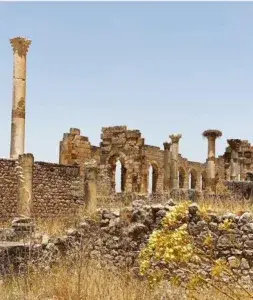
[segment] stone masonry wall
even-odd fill
[[[33,205],[32,212],[34,216],[43,217],[51,217],[65,215],[70,215],[77,210],[80,206],[84,204],[84,180],[80,173],[79,167],[75,166],[67,166],[49,163],[37,162],[34,165],[33,188]]]
[[[244,200],[253,200],[253,182],[251,181],[224,181],[224,183],[232,193],[233,193],[234,197]]]
[[[0,219],[4,221],[9,219],[10,217],[14,217],[17,209],[18,187],[18,179],[17,172],[15,168],[17,166],[13,160],[1,159],[0,160]]]
[[[56,164],[40,162],[35,162],[33,174],[33,192],[32,215],[38,217],[52,217],[73,214],[80,206],[84,204],[84,178],[80,174],[80,170],[78,166],[68,166]],[[17,162],[13,160],[0,159],[0,220],[5,221],[9,220],[16,216],[17,212],[18,194],[18,175]]]

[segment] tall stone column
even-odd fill
[[[170,175],[170,151],[171,143],[165,142],[163,143],[164,147],[164,191],[169,191]]]
[[[178,189],[179,187],[178,168],[178,163],[179,145],[179,141],[182,136],[181,134],[172,134],[171,136],[170,134],[171,142],[171,174],[170,172],[171,178],[171,183],[172,189]]]
[[[34,159],[33,154],[27,153],[29,154],[24,154],[19,156],[18,161],[19,174],[18,179],[18,205],[17,212],[19,216],[26,217],[28,218],[31,217],[32,201],[33,179],[33,173]]]
[[[239,163],[238,154],[241,144],[241,140],[237,139],[228,139],[227,141],[231,149],[231,153],[230,168],[230,179],[233,181],[240,179],[238,178],[240,173],[240,167]]]
[[[12,159],[18,159],[19,155],[24,153],[25,137],[25,117],[26,95],[26,58],[27,54],[31,41],[25,38],[20,37],[16,37],[9,40],[13,49],[14,58],[13,75],[13,91],[12,114],[11,134],[10,157]]]
[[[217,138],[222,136],[222,132],[218,130],[207,130],[203,132],[203,136],[207,138],[208,140],[208,150],[207,169],[207,190],[210,192],[215,192],[215,182],[216,170],[215,166],[216,150],[216,140]]]

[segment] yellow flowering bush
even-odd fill
[[[140,253],[139,257],[140,273],[148,278],[151,284],[153,285],[165,279],[169,279],[171,284],[182,285],[186,288],[187,293],[195,291],[199,288],[204,289],[204,286],[210,286],[225,295],[227,294],[228,284],[224,276],[229,277],[234,280],[234,276],[227,261],[223,259],[216,259],[212,256],[215,248],[215,240],[212,232],[208,229],[201,233],[201,237],[197,235],[197,239],[203,241],[197,244],[193,237],[188,230],[189,202],[183,202],[178,205],[164,217],[161,223],[161,227],[152,233],[145,248]],[[218,230],[229,231],[233,221],[226,219],[219,225]],[[199,220],[205,220],[209,219],[205,211],[196,211],[196,215]],[[238,296],[242,291],[237,293],[236,298],[230,297],[230,299],[245,299]],[[245,290],[243,290],[243,296],[250,294]],[[235,287],[233,287],[233,293],[235,293]]]
[[[151,268],[155,265],[168,265],[170,264],[183,266],[192,260],[196,259],[194,251],[194,245],[191,237],[187,230],[187,224],[182,222],[182,220],[186,220],[188,213],[188,203],[185,202],[180,204],[171,212],[165,216],[162,222],[162,229],[156,230],[150,236],[147,247],[142,250],[140,254],[140,271],[142,275],[147,275],[151,281],[156,281],[157,277],[162,278],[159,269],[159,276],[157,276],[158,268]]]

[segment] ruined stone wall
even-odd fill
[[[239,149],[238,154],[240,169],[240,180],[247,180],[248,174],[252,174],[253,172],[253,148],[251,144],[250,144],[248,140],[241,140],[241,143]],[[224,160],[224,164],[227,170],[227,176],[225,176],[225,179],[229,180],[230,170],[229,171],[231,160],[231,148],[232,147],[228,146],[225,151],[223,156]]]
[[[164,151],[160,149],[161,148],[155,146],[145,145],[144,148],[144,152],[146,163],[146,167],[149,168],[149,166],[152,166],[153,173],[152,177],[157,176],[156,181],[156,187],[154,191],[154,192],[159,193],[163,192],[164,172]]]
[[[10,217],[14,217],[17,209],[18,189],[18,179],[17,170],[15,169],[17,165],[14,160],[0,159],[0,219],[3,220],[8,220]]]
[[[232,193],[233,194],[233,198],[237,198],[245,201],[246,200],[253,200],[253,182],[251,181],[224,181],[224,183]]]
[[[88,255],[92,258],[112,266],[120,268],[130,267],[134,271],[138,271],[138,256],[141,249],[145,246],[150,235],[155,229],[159,228],[161,221],[166,214],[172,212],[175,207],[175,203],[171,200],[164,204],[146,205],[146,201],[136,200],[132,206],[121,210],[116,210],[110,211],[102,208],[98,213],[98,218],[88,219],[84,221],[75,229],[73,228],[68,230],[64,236],[52,238],[36,234],[36,248],[31,247],[31,256],[34,264],[42,262],[44,267],[52,266],[63,255],[70,257],[80,248],[81,243],[83,243]],[[203,216],[199,212],[199,207],[194,203],[189,205],[187,217],[187,227],[188,231],[198,245],[206,252],[205,246],[199,242],[208,234],[212,236],[213,240],[214,251],[212,251],[213,259],[221,258],[225,258],[233,271],[245,284],[253,286],[253,215],[248,212],[244,212],[239,215],[231,213],[220,215],[213,213]],[[5,266],[5,270],[0,270],[1,275],[8,271],[7,254],[0,257],[1,266]],[[202,274],[208,275],[210,269],[208,264],[201,264],[197,263],[196,267],[201,269]],[[16,255],[8,255],[18,270],[18,264],[22,263],[22,259],[17,259]],[[230,220],[231,224],[229,229],[225,229],[222,225],[226,220]],[[13,253],[15,249],[15,244],[9,251]],[[23,243],[18,247],[25,247]],[[5,254],[8,250],[5,246]]]
[[[84,167],[84,163],[92,158],[96,160],[98,166],[98,176],[97,180],[98,194],[105,193],[106,195],[115,194],[115,182],[116,162],[120,160],[121,166],[121,192],[126,193],[147,193],[149,186],[149,168],[151,164],[153,170],[152,179],[152,186],[156,186],[151,192],[160,194],[172,187],[170,176],[171,170],[170,159],[165,167],[165,152],[158,147],[149,145],[145,145],[145,141],[139,130],[130,130],[125,126],[115,126],[111,127],[102,127],[101,142],[99,147],[91,145],[87,137],[80,136],[80,129],[71,128],[69,133],[64,134],[64,137],[60,144],[60,161],[62,164],[77,165],[81,166],[81,174],[83,174]],[[200,191],[207,188],[207,162],[203,163],[190,161],[183,157],[179,154],[178,162],[179,180],[179,188],[183,189],[187,189],[191,188]],[[229,159],[229,149],[224,156],[219,156],[216,160],[216,181],[221,180],[226,180],[226,163]],[[251,166],[251,146],[247,141],[243,141],[239,155],[245,158],[245,173]],[[165,170],[167,170],[168,176],[167,189],[165,186]],[[170,150],[169,156],[172,154]]]
[[[70,215],[77,211],[80,206],[84,204],[84,180],[80,173],[79,167],[75,166],[67,166],[49,163],[37,162],[34,164],[33,183],[33,203],[32,212],[33,216],[42,217],[52,217],[65,215]]]
[[[115,180],[116,164],[119,160],[121,164],[121,188],[122,192],[126,192],[139,191],[141,187],[142,161],[142,148],[144,141],[139,130],[128,130],[126,126],[116,126],[114,127],[106,127],[102,128],[102,132],[101,137],[102,141],[100,144],[101,153],[100,158],[100,164],[107,166],[108,173],[108,177],[111,178],[111,184],[109,188],[111,188],[112,193],[115,192]]]
[[[190,180],[194,180],[194,184],[191,185],[197,190],[202,190],[204,186],[203,180],[205,180],[206,176],[206,164],[197,162],[190,161],[180,155],[179,156],[179,184],[180,188],[189,189],[190,187]]]
[[[81,168],[81,174],[84,174],[84,163],[93,157],[92,156],[93,150],[88,138],[89,137],[82,136],[80,130],[81,129],[74,128],[70,128],[70,129],[69,133],[64,133],[62,141],[60,141],[59,163],[65,165],[79,165]]]

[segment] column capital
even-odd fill
[[[172,143],[165,142],[163,143],[164,147],[164,150],[170,150],[171,144]]]
[[[214,129],[210,129],[208,130],[207,130],[202,133],[203,137],[205,137],[209,139],[215,139],[222,136],[222,132],[218,130]]]
[[[239,139],[228,139],[227,142],[231,148],[233,150],[237,152],[239,151],[241,144],[241,140]]]
[[[181,134],[173,134],[169,136],[173,144],[174,143],[178,143],[180,139],[182,136]]]
[[[28,39],[23,37],[17,37],[10,39],[10,42],[13,49],[13,53],[18,53],[19,56],[25,56],[27,54],[29,47],[31,44],[31,40]]]

